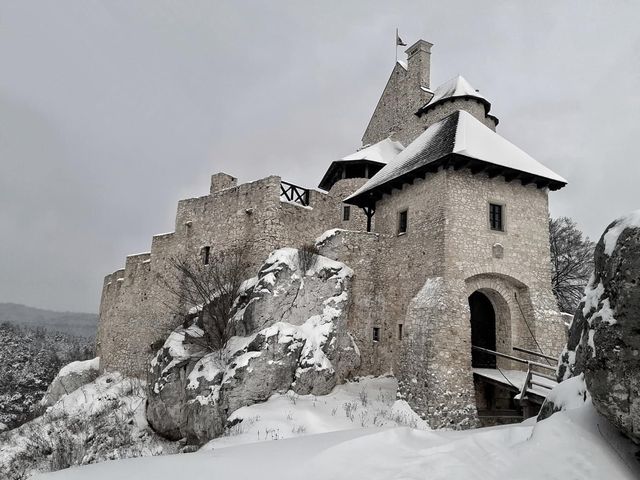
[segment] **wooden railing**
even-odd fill
[[[303,206],[309,206],[309,190],[299,186],[283,181],[281,181],[281,191],[280,196],[281,200],[297,203]]]
[[[472,346],[473,350],[489,354],[521,363],[527,364],[528,368],[524,383],[520,392],[516,397],[522,402],[527,400],[527,393],[530,392],[536,395],[545,397],[553,387],[556,382],[556,378],[538,371],[535,369],[541,369],[555,372],[556,367],[549,364],[549,360],[557,363],[557,359],[549,356],[519,347],[513,347],[513,350],[546,359],[548,364],[545,364],[498,352],[488,349],[482,347]],[[542,382],[541,379],[550,380],[552,384],[548,382]]]

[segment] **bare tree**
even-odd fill
[[[195,307],[202,321],[204,333],[203,340],[206,346],[214,350],[221,349],[233,334],[230,323],[232,309],[242,283],[246,278],[249,266],[243,248],[236,248],[213,254],[207,249],[206,255],[192,257],[178,256],[169,258],[170,272],[163,282],[166,290],[171,296],[170,300],[164,303],[177,315],[185,315],[187,310]]]
[[[552,288],[560,309],[565,312],[573,313],[580,301],[585,287],[593,269],[593,261],[594,243],[580,231],[576,224],[571,218],[565,217],[554,219],[549,218],[550,248],[552,267]]]

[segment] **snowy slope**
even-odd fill
[[[639,465],[623,447],[628,446],[610,426],[590,405],[557,414],[536,424],[531,420],[522,424],[465,431],[432,431],[400,426],[359,428],[358,412],[366,412],[361,418],[372,420],[384,406],[401,410],[412,423],[409,413],[389,395],[395,388],[392,379],[368,379],[363,382],[338,388],[331,395],[323,397],[304,396],[293,400],[278,394],[265,403],[238,410],[236,416],[245,418],[245,427],[207,445],[197,453],[121,460],[75,468],[38,476],[38,480],[111,480],[115,479],[150,480],[258,479],[262,480],[313,479],[499,479],[582,479],[625,479],[640,478],[640,471],[632,471],[632,464]],[[357,404],[353,421],[348,418],[344,404]],[[386,425],[394,424],[393,415],[386,415]],[[280,430],[278,435],[266,434],[267,430]],[[295,426],[305,426],[306,432],[297,431]],[[335,430],[330,433],[317,432]]]

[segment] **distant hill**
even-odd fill
[[[56,331],[78,336],[90,338],[96,336],[97,328],[98,315],[89,313],[61,312],[52,311],[11,303],[0,303],[0,324],[6,322],[22,327],[31,328],[42,327],[50,331]]]

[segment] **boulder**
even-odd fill
[[[558,380],[561,381],[584,373],[585,383],[597,410],[636,443],[640,443],[640,211],[636,211],[615,221],[607,227],[595,249],[594,258],[594,272],[586,288],[584,297],[579,306],[569,329],[568,343],[563,352],[558,370]]]
[[[223,349],[213,351],[201,342],[204,336],[199,315],[188,316],[184,325],[173,332],[151,362],[147,415],[151,426],[159,433],[171,439],[186,438],[188,443],[201,444],[223,433],[229,416],[239,408],[267,400],[273,393],[291,390],[299,394],[327,394],[359,365],[359,354],[353,340],[347,332],[346,323],[352,271],[343,264],[318,255],[303,269],[296,249],[285,248],[273,252],[259,271],[258,276],[243,283],[232,313],[231,324],[234,333]]]
[[[99,375],[99,357],[84,361],[76,361],[68,364],[62,368],[49,386],[45,394],[40,403],[44,408],[54,405],[59,399],[85,385],[94,381]]]

